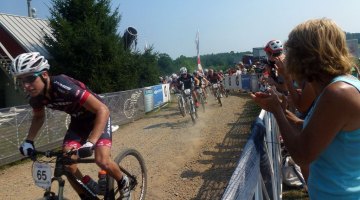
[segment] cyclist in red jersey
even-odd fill
[[[220,83],[222,80],[221,76],[212,69],[209,69],[207,77],[207,79],[211,84]],[[213,94],[215,95],[214,91],[212,89]],[[221,85],[223,84],[220,84],[221,88],[222,87]]]
[[[25,140],[21,145],[19,149],[24,156],[31,156],[35,149],[34,140],[45,120],[45,107],[66,112],[71,116],[71,121],[63,141],[63,150],[66,151],[74,149],[78,149],[78,155],[74,155],[74,158],[78,157],[90,157],[95,151],[95,161],[98,166],[105,171],[117,181],[120,189],[120,195],[122,199],[130,199],[130,189],[128,177],[122,173],[116,163],[110,157],[112,142],[112,135],[109,108],[103,103],[101,98],[90,90],[81,82],[65,75],[54,76],[50,76],[48,72],[50,67],[47,60],[37,52],[19,54],[12,62],[11,71],[12,75],[18,79],[29,96],[29,103],[33,110],[32,120],[29,131]],[[81,180],[82,175],[75,164],[67,166],[68,170]],[[74,186],[70,179],[70,184]]]

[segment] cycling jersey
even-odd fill
[[[188,73],[186,77],[182,76],[181,75],[178,79],[178,82],[181,82],[179,81],[183,82],[184,86],[184,89],[192,89],[193,85],[193,84],[195,81],[193,76],[189,74]],[[180,83],[179,85],[181,85]]]
[[[44,106],[52,109],[57,110],[63,111],[71,115],[72,117],[81,118],[95,117],[95,114],[86,109],[82,106],[85,102],[89,96],[91,94],[101,101],[101,98],[90,90],[81,82],[65,75],[59,75],[50,77],[50,99],[44,96],[45,95],[40,95],[35,97],[31,97],[29,101],[30,105],[34,110],[35,112],[44,108]]]
[[[68,143],[67,139],[76,137],[72,134],[75,134],[81,138],[81,143],[85,142],[82,140],[86,139],[91,132],[95,122],[96,114],[84,108],[83,105],[91,94],[100,101],[102,102],[102,99],[96,94],[86,87],[86,85],[79,81],[65,75],[59,75],[57,76],[50,76],[50,99],[43,95],[36,96],[29,99],[29,103],[35,112],[42,110],[45,106],[52,109],[57,110],[63,111],[71,115],[71,121],[67,132],[64,140],[64,144]],[[100,139],[105,139],[110,140],[111,145],[111,129],[110,118],[108,122]],[[108,141],[106,145],[109,145]]]
[[[220,76],[216,73],[214,72],[212,76],[209,74],[208,73],[207,79],[209,82],[213,84],[219,82],[221,80]]]

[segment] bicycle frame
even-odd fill
[[[189,94],[185,94],[184,90],[183,92],[183,96],[185,101],[185,104],[189,105],[187,106],[189,110],[190,115],[191,113],[195,113],[196,112],[195,109],[194,103],[193,99],[192,94],[193,91],[192,90]]]
[[[49,152],[37,152],[37,154],[41,154],[47,157],[52,157],[56,156],[55,168],[51,182],[57,181],[59,186],[57,195],[59,200],[64,199],[64,191],[65,181],[62,177],[62,175],[66,176],[68,180],[72,181],[80,190],[75,192],[80,193],[84,195],[84,197],[82,195],[81,198],[86,197],[86,199],[93,200],[100,200],[95,193],[90,190],[82,181],[76,178],[72,173],[65,169],[66,164],[67,165],[81,163],[95,163],[95,158],[87,158],[71,159],[70,157],[66,156],[61,152],[53,152],[47,151]],[[51,187],[45,190],[44,196],[46,199],[50,199],[55,196],[55,193],[51,191]],[[107,188],[104,198],[106,200],[111,199],[111,197],[114,197],[114,190],[109,191]],[[108,176],[107,179],[108,181]]]

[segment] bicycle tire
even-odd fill
[[[178,101],[178,105],[180,112],[180,113],[184,118],[186,115],[185,108],[184,104],[185,106],[185,103],[183,97],[179,97]]]
[[[220,104],[221,107],[222,105],[222,103],[220,93],[218,89],[216,95],[219,105]]]
[[[204,94],[200,94],[200,100],[202,107],[204,113],[205,111],[205,99]]]
[[[60,200],[59,198],[56,194],[56,196],[44,197],[37,200]],[[71,199],[65,197],[61,199],[62,200],[69,200]]]
[[[190,107],[190,114],[193,124],[197,123],[196,122],[196,111],[194,111],[195,109],[195,104],[194,106],[193,102],[191,102]]]
[[[147,172],[144,159],[138,151],[134,149],[125,149],[117,155],[114,161],[118,164],[122,172],[128,176],[131,182],[135,180],[137,182],[131,190],[132,200],[144,200],[146,195],[147,187]],[[116,183],[113,178],[109,177],[108,186],[109,193],[114,195],[114,199],[119,199],[119,191]]]

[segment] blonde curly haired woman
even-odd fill
[[[309,20],[296,26],[290,33],[286,45],[286,59],[276,59],[277,64],[284,64],[288,73],[299,83],[303,81],[309,82],[315,91],[316,99],[304,121],[303,129],[299,130],[292,127],[286,116],[280,99],[275,92],[271,90],[267,93],[259,92],[251,95],[254,101],[264,109],[273,113],[276,119],[286,146],[295,162],[304,165],[310,165],[310,172],[308,182],[309,195],[311,199],[358,199],[360,195],[360,94],[360,81],[351,75],[351,67],[355,65],[346,45],[345,32],[334,22],[328,18]]]

